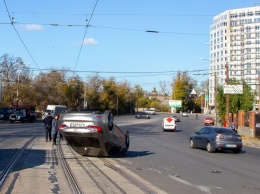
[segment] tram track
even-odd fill
[[[59,158],[60,158],[60,163],[63,169],[63,171],[70,186],[71,190],[73,194],[80,194],[84,193],[82,192],[80,187],[67,161],[66,160],[66,159],[64,155],[60,141],[59,140],[59,145],[57,149]]]
[[[13,156],[6,165],[4,169],[2,171],[0,175],[0,192],[1,190],[1,189],[5,181],[6,180],[9,173],[17,162],[21,157],[23,153],[27,148],[33,141],[36,137],[32,137],[34,138],[28,139],[30,140],[26,142]]]
[[[96,188],[93,191],[101,193],[120,193],[124,194],[133,192],[128,187],[134,188],[140,193],[153,194],[157,193],[153,189],[149,188],[146,184],[136,178],[135,178],[125,171],[110,162],[108,158],[87,157],[81,156],[76,153],[70,146],[63,145],[59,142],[58,149],[57,147],[58,155],[61,164],[68,182],[73,193],[77,194],[86,193],[85,187],[88,187],[88,185],[81,185],[83,181],[83,183],[90,183],[91,181],[92,188]],[[121,182],[128,182],[128,186],[126,186]],[[119,177],[125,181],[118,181]],[[78,170],[72,169],[76,166]],[[66,153],[64,155],[64,148]],[[81,180],[83,176],[84,180]]]

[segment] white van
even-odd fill
[[[152,115],[153,115],[157,114],[155,112],[155,108],[148,108],[150,109],[146,109],[145,113]]]
[[[42,113],[42,119],[46,118],[49,112],[53,118],[55,116],[53,115],[58,115],[63,111],[67,110],[67,106],[61,105],[47,105],[47,106],[46,110]]]
[[[163,131],[169,131],[167,130],[171,131],[176,132],[176,124],[175,119],[171,117],[166,117],[168,118],[164,118],[162,124]]]

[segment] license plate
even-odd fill
[[[70,127],[74,127],[83,128],[85,127],[85,124],[83,123],[70,123]]]
[[[237,146],[233,144],[232,144],[226,144],[226,147],[230,147],[233,148]]]

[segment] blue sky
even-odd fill
[[[257,1],[245,0],[188,0],[184,1],[166,0],[98,0],[79,0],[75,1],[69,0],[6,0],[0,2],[0,56],[6,53],[22,58],[25,64],[30,64],[31,68],[35,69],[34,76],[44,69],[63,68],[72,70],[84,80],[98,72],[100,77],[107,78],[112,76],[119,82],[126,80],[133,86],[137,84],[147,91],[151,91],[155,86],[159,92],[159,82],[165,82],[170,85],[173,77],[177,71],[189,71],[190,76],[200,82],[206,80],[209,76],[195,75],[197,70],[207,70],[200,73],[208,73],[209,62],[199,58],[209,59],[209,48],[206,44],[209,40],[209,28],[213,21],[213,17],[227,10],[254,6]],[[10,23],[9,15],[13,18],[15,30]],[[150,33],[146,30],[158,31],[158,33]],[[84,27],[88,22],[89,28]]]

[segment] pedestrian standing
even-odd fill
[[[46,134],[46,142],[48,142],[48,137],[50,142],[52,139],[51,133],[52,125],[53,118],[49,112],[47,115],[47,117],[45,117],[43,121]]]
[[[56,142],[58,131],[58,120],[59,116],[57,115],[55,115],[53,120],[52,121],[52,128],[51,132],[53,139],[53,145],[57,145]]]
[[[230,127],[233,131],[238,132],[236,130],[236,126],[234,122],[233,121],[230,125]]]

